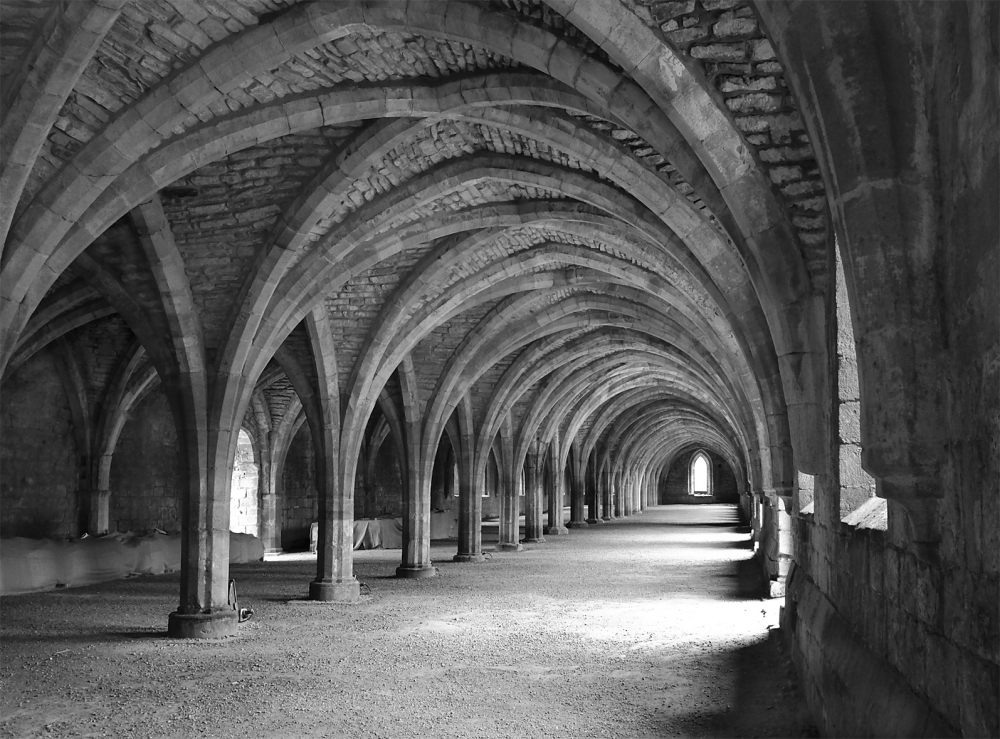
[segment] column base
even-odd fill
[[[312,581],[309,585],[309,600],[328,602],[347,603],[357,603],[360,599],[360,583],[354,578],[338,582],[330,581]]]
[[[453,561],[459,563],[481,563],[485,561],[485,556],[481,554],[457,554],[453,557]]]
[[[497,551],[521,551],[524,549],[520,543],[498,543],[495,547]]]
[[[429,564],[415,567],[400,566],[396,568],[396,577],[403,579],[420,579],[434,577],[438,575],[438,569]]]
[[[564,526],[557,527],[545,527],[543,531],[545,535],[555,536],[562,535],[566,535],[569,533],[568,529]]]
[[[228,608],[207,613],[184,614],[177,612],[170,613],[168,619],[168,636],[172,638],[199,639],[233,636],[238,632],[238,613],[233,609]]]
[[[566,524],[567,528],[571,529],[576,528],[587,528],[589,524],[585,521],[581,520],[582,521],[571,521]]]
[[[599,518],[588,518],[585,522],[589,525],[596,525],[601,524],[605,521]]]
[[[533,537],[531,538],[526,538],[521,540],[522,543],[544,543],[545,539],[542,537]]]

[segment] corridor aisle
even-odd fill
[[[390,737],[512,737],[813,736],[776,628],[779,601],[761,600],[748,532],[731,506],[660,506],[634,516],[526,546],[520,553],[494,553],[483,565],[451,563],[454,543],[435,542],[432,553],[441,576],[421,581],[394,580],[399,550],[357,552],[356,573],[366,585],[362,602],[352,607],[300,601],[315,565],[307,559],[233,566],[241,600],[257,610],[235,638],[203,642],[168,641],[162,634],[164,609],[176,598],[177,576],[145,577],[93,586],[3,599],[2,641],[3,691],[0,736]]]

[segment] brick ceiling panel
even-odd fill
[[[43,33],[48,13],[51,6],[47,0],[5,0],[0,18],[0,79],[5,83],[9,75],[20,70],[22,58],[26,51],[32,47]]]
[[[289,379],[282,372],[271,383],[264,387],[262,391],[266,399],[271,416],[271,425],[274,429],[280,424],[295,394]]]
[[[800,250],[813,278],[821,288],[827,281],[827,219],[824,188],[818,166],[795,99],[785,78],[782,64],[761,25],[750,0],[642,0],[651,12],[651,19],[667,42],[690,65],[706,77],[712,91],[760,162],[788,210],[800,241]]]
[[[350,280],[333,294],[327,296],[324,301],[336,347],[339,379],[342,392],[346,392],[349,379],[365,341],[384,304],[427,251],[427,246],[403,251],[379,263]]]
[[[425,399],[433,392],[445,368],[461,344],[483,319],[493,311],[498,301],[492,301],[458,314],[445,323],[437,327],[419,342],[411,353],[418,375],[419,385]]]
[[[232,304],[248,275],[256,254],[269,237],[276,220],[303,186],[315,175],[323,161],[353,133],[352,128],[327,128],[284,137],[235,153],[221,162],[203,167],[163,191],[164,209],[170,220],[175,240],[184,258],[193,293],[204,323],[206,344],[211,347],[219,346]]]

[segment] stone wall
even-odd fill
[[[395,442],[390,434],[383,442],[378,450],[371,481],[371,488],[364,493],[368,496],[368,504],[365,508],[372,517],[402,517],[404,513],[403,506],[403,482]],[[356,518],[360,512],[360,501],[356,498],[355,504]]]
[[[860,387],[861,413],[891,410],[903,417],[914,407],[933,407],[941,421],[920,427],[921,439],[933,439],[914,460],[932,471],[933,483],[920,490],[920,481],[890,480],[883,522],[873,503],[864,516],[841,517],[852,481],[839,478],[843,463],[838,442],[831,445],[830,474],[815,476],[813,508],[796,521],[795,569],[790,580],[784,618],[809,704],[822,731],[830,735],[905,736],[1000,736],[1000,454],[1000,361],[1000,313],[996,277],[1000,270],[1000,234],[994,205],[1000,197],[997,124],[998,99],[996,30],[1000,12],[995,2],[881,5],[888,12],[935,14],[893,27],[896,51],[933,46],[935,52],[925,77],[913,68],[916,53],[896,70],[902,80],[921,79],[915,112],[908,111],[910,89],[892,89],[897,161],[927,163],[919,146],[930,140],[934,163],[932,200],[919,188],[897,190],[919,205],[922,219],[904,245],[908,254],[921,251],[920,238],[937,250],[922,290],[891,296],[928,320],[916,327],[893,326],[895,332],[912,330],[911,337],[933,337],[937,320],[944,332],[939,346],[923,347],[916,359],[936,367],[932,386],[905,392],[907,407]],[[913,517],[902,504],[932,512],[916,544]],[[912,431],[901,419],[892,419],[890,442]],[[898,135],[906,125],[918,130],[929,124],[931,139]],[[881,226],[874,220],[850,225],[867,237]],[[885,295],[885,272],[868,289],[877,296]],[[872,353],[873,336],[858,334],[858,342]],[[839,164],[856,166],[846,151],[837,150]],[[861,434],[862,443],[884,444],[886,439]],[[884,351],[875,359],[890,365],[897,358]],[[841,413],[841,443],[851,434]],[[892,383],[906,382],[893,372]]]
[[[158,528],[169,533],[179,531],[181,527],[181,507],[187,479],[177,437],[176,427],[166,396],[158,385],[134,408],[120,435],[111,468],[110,479],[109,521],[111,530],[143,532]]]
[[[711,503],[738,503],[739,499],[735,477],[729,465],[718,455],[709,451],[708,455],[711,461],[712,475],[712,496],[693,496],[689,494],[689,470],[691,460],[697,449],[677,456],[665,478],[660,480],[658,494],[658,503],[665,504],[690,503],[694,504]]]
[[[280,546],[287,551],[306,550],[309,546],[310,525],[318,519],[318,501],[316,485],[315,456],[311,433],[304,423],[291,443],[285,461],[279,493],[280,517]]]
[[[0,536],[24,536],[36,538],[73,536],[78,534],[77,507],[78,472],[71,413],[55,360],[50,351],[43,351],[29,360],[4,382],[0,402],[0,503],[2,507]]]

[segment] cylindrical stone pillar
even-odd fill
[[[199,464],[199,450],[193,440],[199,438],[198,431],[186,427],[185,419],[177,424],[188,444],[188,487],[182,511],[180,596],[178,609],[168,615],[168,636],[176,638],[210,638],[233,635],[238,631],[238,615],[228,602],[229,558],[229,490],[232,474],[225,460],[229,458],[227,446],[230,439],[224,434],[219,435],[218,446],[208,458],[209,465],[215,462],[213,475]],[[166,392],[180,392],[167,380],[163,380]]]
[[[339,453],[334,457],[333,431],[326,429],[324,449],[328,452],[321,457],[317,454],[317,466],[322,468],[322,477],[318,477],[319,488],[318,511],[317,578],[310,583],[309,596],[312,600],[340,602],[354,602],[360,597],[360,584],[353,574],[353,543],[354,497],[353,485],[342,486]]]
[[[266,494],[261,497],[261,503],[259,514],[260,537],[266,553],[283,552],[280,541],[280,533],[277,523],[277,496],[273,494]]]
[[[102,535],[108,533],[110,524],[109,509],[110,489],[90,490],[89,501],[89,513],[87,525],[87,532],[91,535]]]
[[[606,464],[599,475],[602,517],[605,522],[613,520],[613,514],[611,496],[610,473]]]
[[[437,576],[437,569],[431,564],[430,553],[430,523],[431,507],[430,474],[425,475],[426,479],[418,477],[418,464],[416,460],[409,464],[409,470],[407,475],[402,538],[402,561],[396,572],[397,577],[408,579],[415,579]]]
[[[568,530],[564,524],[564,517],[563,506],[565,493],[564,488],[564,475],[559,464],[559,456],[556,442],[552,441],[549,446],[548,453],[548,461],[546,467],[546,484],[548,491],[548,525],[544,530],[545,535],[555,536],[567,534]]]
[[[485,559],[482,553],[482,534],[481,530],[482,512],[482,487],[484,483],[483,479],[474,480],[474,466],[471,454],[464,452],[460,457],[459,476],[459,515],[458,552],[453,559],[457,562],[481,562]],[[471,442],[463,438],[463,444],[467,448],[471,447]]]
[[[501,551],[520,551],[524,548],[520,545],[519,498],[512,461],[513,451],[506,445],[500,478],[501,486],[499,498],[500,507],[499,538],[497,549]]]
[[[539,543],[544,542],[543,533],[543,498],[541,484],[541,462],[537,448],[537,442],[533,442],[525,461],[525,522],[524,543]]]
[[[599,490],[595,455],[592,455],[587,465],[586,470],[587,517],[586,522],[590,525],[594,525],[603,523],[600,512],[600,492]]]
[[[793,532],[792,528],[793,524],[792,512],[794,503],[792,492],[788,490],[787,492],[779,491],[775,508],[775,515],[777,530],[777,578],[771,582],[770,591],[771,597],[784,597],[786,590],[787,578],[794,553]]]
[[[570,486],[570,520],[567,524],[567,528],[584,528],[588,525],[585,517],[586,513],[585,479],[578,462],[571,465]]]

